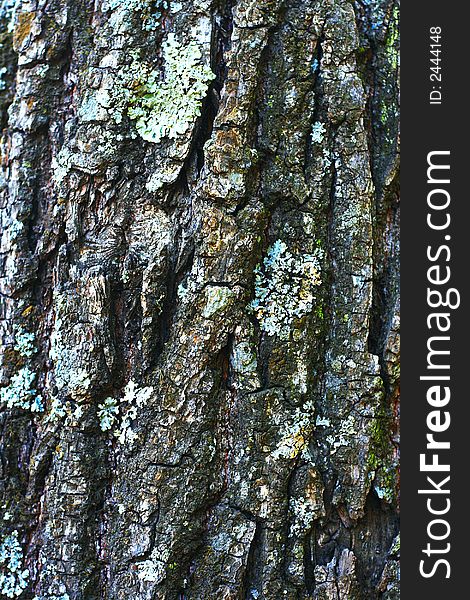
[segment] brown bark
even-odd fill
[[[1,6],[2,110],[1,258],[0,287],[2,358],[0,500],[0,597],[48,600],[141,599],[398,599],[398,367],[398,121],[397,6],[393,0],[187,0],[183,2],[136,0],[6,2]]]

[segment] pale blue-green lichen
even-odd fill
[[[320,122],[317,122],[313,124],[311,132],[311,137],[312,143],[319,144],[323,141],[325,133],[326,133],[326,129],[324,124]]]
[[[234,344],[231,356],[230,357],[230,363],[234,373],[241,377],[245,380],[245,385],[249,382],[254,386],[258,385],[257,368],[258,369],[256,352],[249,342],[245,341],[241,341],[241,342]]]
[[[26,364],[11,376],[9,385],[0,389],[0,404],[4,405],[8,408],[20,408],[34,412],[43,412],[44,408],[41,397],[37,395],[34,385],[36,378],[36,374]],[[14,326],[14,350],[19,353],[22,358],[31,358],[37,351],[34,334],[26,331],[21,325]]]
[[[11,520],[13,516],[7,509],[7,505],[5,503],[2,507],[3,514],[2,515],[2,520],[7,522]]]
[[[8,598],[14,598],[20,596],[26,588],[28,584],[29,570],[23,568],[23,551],[18,539],[18,532],[15,530],[10,534],[3,537],[0,547],[0,594]]]
[[[101,404],[99,404],[98,416],[100,421],[100,427],[102,431],[107,431],[111,429],[116,421],[119,413],[118,400],[114,398],[109,397]]]
[[[72,422],[78,418],[77,413],[81,409],[64,398],[66,394],[77,402],[87,395],[91,383],[90,374],[81,364],[81,356],[76,347],[69,347],[69,343],[64,333],[68,325],[67,308],[67,297],[58,291],[55,295],[56,312],[54,325],[50,337],[50,348],[49,355],[54,364],[54,380],[57,394],[52,396],[47,417],[47,422],[55,422],[67,416]]]
[[[37,394],[33,385],[37,376],[30,368],[26,366],[21,368],[18,372],[12,375],[10,381],[9,385],[0,389],[0,404],[4,405],[8,408],[20,408],[34,412],[42,412],[44,409],[41,399]]]
[[[51,401],[48,414],[46,418],[46,422],[53,422],[62,419],[66,414],[66,406],[60,398],[54,397]]]
[[[159,71],[153,70],[143,65],[134,84],[134,92],[130,95],[128,114],[135,122],[137,131],[144,140],[158,144],[165,138],[174,139],[187,132],[201,112],[202,101],[206,94],[209,84],[215,76],[209,67],[204,63],[201,50],[196,42],[192,41],[184,45],[177,42],[175,35],[171,33],[163,46],[165,74],[162,81]]]
[[[312,253],[295,255],[289,251],[285,242],[277,240],[269,249],[262,265],[255,268],[255,298],[251,304],[262,330],[273,336],[277,336],[281,339],[288,339],[294,320],[305,316],[310,313],[314,305],[315,297],[315,288],[321,284],[321,272],[320,261],[323,256],[321,248],[316,248]]]
[[[16,12],[20,4],[20,0],[3,0],[0,4],[0,19],[3,20],[3,19],[7,21],[7,32],[12,33],[14,29],[15,23]]]
[[[35,342],[35,334],[26,331],[23,327],[19,325],[15,325],[14,330],[14,340],[15,338],[14,350],[18,352],[22,356],[26,358],[30,358],[35,354],[37,350]]]
[[[226,308],[232,302],[234,295],[233,291],[229,288],[225,286],[211,286],[206,287],[205,294],[205,306],[203,310],[203,316],[206,318],[211,318],[216,313]]]
[[[66,423],[68,425],[77,425],[83,415],[83,408],[69,401],[65,401],[61,398],[56,397],[52,397],[50,402],[48,414],[45,419],[46,422],[57,422],[67,416]]]
[[[9,222],[7,226],[3,230],[3,235],[7,238],[12,242],[18,239],[19,235],[23,232],[24,228],[23,222],[19,221],[17,218],[13,217]]]

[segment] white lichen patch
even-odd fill
[[[50,564],[44,564],[39,573],[39,576],[41,588],[41,594],[34,596],[33,600],[70,600],[70,596],[67,592],[67,588],[58,578],[58,574],[55,568]],[[50,581],[53,582],[48,585],[45,580]]]
[[[355,437],[357,433],[356,421],[354,415],[351,414],[341,422],[340,426],[335,435],[329,435],[326,439],[330,445],[330,454],[334,455],[341,446],[349,446],[351,442],[351,438]]]
[[[154,0],[154,3],[147,0],[106,0],[103,4],[103,11],[111,10],[124,13],[128,15],[132,12],[140,13],[142,28],[147,31],[153,31],[160,25],[164,10],[170,10],[170,4],[169,0]]]
[[[218,555],[233,556],[243,556],[244,550],[249,545],[253,538],[255,526],[253,522],[247,521],[237,523],[231,522],[230,530],[225,530],[221,531],[210,540],[210,545],[213,551]]]
[[[16,241],[25,228],[24,223],[13,216],[12,218],[9,218],[6,224],[2,224],[2,242],[1,249],[2,251],[7,249],[10,243],[12,243]]]
[[[296,364],[297,362],[297,367],[292,376],[292,382],[297,389],[298,389],[300,393],[305,394],[308,388],[308,366],[302,354],[301,356],[297,357]]]
[[[99,404],[98,416],[100,421],[100,427],[103,432],[111,429],[116,421],[119,413],[118,401],[114,398],[109,397],[101,404]]]
[[[0,546],[0,593],[7,598],[14,598],[20,596],[26,588],[28,584],[29,570],[23,568],[23,551],[18,539],[18,533],[16,530],[4,537]]]
[[[73,398],[86,396],[91,384],[90,374],[86,368],[80,364],[81,354],[76,347],[70,347],[70,342],[64,334],[67,330],[69,326],[67,322],[67,296],[55,292],[56,316],[50,338],[50,351],[49,355],[54,363],[54,377],[56,386],[59,391],[66,390]],[[85,337],[86,333],[82,331],[81,326],[77,325],[73,330],[74,336],[77,346],[85,342]]]
[[[70,600],[70,596],[66,593],[59,595],[55,595],[39,596],[35,596],[33,600]]]
[[[134,84],[134,92],[130,95],[128,114],[135,122],[137,131],[144,140],[158,144],[165,138],[174,139],[187,132],[201,112],[202,101],[206,94],[209,84],[215,76],[208,65],[204,64],[201,49],[194,41],[181,46],[172,32],[163,46],[164,64],[165,73],[162,81],[159,71],[151,70],[147,65],[141,65]]]
[[[156,192],[166,185],[172,183],[175,178],[174,169],[171,168],[167,170],[162,169],[152,174],[146,183],[146,189],[152,193]]]
[[[13,515],[7,509],[6,511],[7,506],[5,503],[2,507],[3,514],[2,515],[2,520],[5,521],[9,521],[11,520]]]
[[[245,384],[251,383],[253,387],[257,387],[259,383],[257,372],[258,366],[256,353],[248,341],[241,341],[238,343],[234,344],[230,359],[231,367],[235,373],[244,380]]]
[[[138,388],[135,382],[130,380],[123,391],[123,396],[119,400],[115,398],[106,398],[104,402],[98,406],[98,416],[102,431],[111,431],[120,444],[127,444],[131,447],[137,436],[136,432],[132,428],[132,424],[138,416],[138,409],[147,404],[153,392],[153,387],[148,386],[142,388]]]
[[[44,595],[39,596],[35,596],[33,600],[70,600],[70,597],[67,592],[65,592],[58,595],[56,594],[52,594],[48,593],[45,597]],[[64,586],[62,585],[62,587],[66,587]]]
[[[326,133],[326,129],[324,124],[320,122],[317,122],[313,124],[311,132],[311,139],[312,143],[316,144],[320,144],[323,142],[325,133]]]
[[[291,459],[298,457],[299,453],[307,451],[310,436],[314,428],[314,403],[311,401],[307,401],[302,408],[297,408],[293,416],[289,419],[284,420],[281,427],[281,438],[271,456],[276,459],[282,458]]]
[[[298,536],[303,534],[311,528],[316,517],[315,507],[307,498],[291,498],[289,502],[289,506],[293,519],[290,529],[291,535]]]
[[[140,580],[151,583],[160,583],[166,576],[166,566],[170,553],[169,549],[162,545],[161,546],[154,548],[148,560],[137,563],[136,566],[137,575]]]
[[[75,427],[80,424],[84,411],[83,407],[73,402],[56,397],[52,397],[50,401],[48,414],[45,419],[46,423],[50,422],[54,423],[66,417],[65,425]]]
[[[1,67],[0,70],[0,91],[6,89],[6,83],[3,78],[7,72],[8,71],[7,67]]]
[[[332,162],[331,158],[332,158],[331,154],[327,148],[323,148],[322,155],[322,165],[324,170],[326,171],[331,166]]]
[[[172,230],[170,218],[164,211],[149,206],[137,214],[135,220],[130,227],[128,237],[129,247],[129,251],[140,264],[145,264],[153,262],[165,252],[172,240]]]
[[[51,161],[52,179],[56,184],[60,184],[65,178],[73,166],[73,154],[69,148],[63,147],[55,157],[53,157]]]
[[[315,297],[315,288],[322,284],[320,261],[323,256],[323,251],[319,247],[310,254],[295,255],[289,251],[284,241],[277,240],[269,249],[262,266],[258,266],[255,271],[255,298],[251,304],[263,331],[271,335],[275,335],[282,339],[288,339],[294,320],[302,317],[310,313],[314,305]]]

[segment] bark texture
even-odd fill
[[[398,330],[398,8],[394,0],[23,0],[3,0],[0,11],[1,209],[0,286],[1,391],[0,402],[0,597],[43,600],[251,599],[390,600],[399,598],[397,474]]]

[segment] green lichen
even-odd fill
[[[386,40],[386,51],[388,59],[391,65],[393,70],[397,69],[399,65],[399,51],[398,47],[399,41],[399,10],[398,6],[395,6],[389,24],[388,34]]]
[[[294,320],[304,317],[312,311],[316,297],[315,288],[322,284],[320,261],[323,256],[323,251],[318,247],[310,254],[294,255],[287,249],[287,245],[282,240],[277,240],[269,249],[262,266],[258,266],[255,270],[255,298],[250,305],[260,323],[262,330],[273,336],[277,336],[281,339],[288,339]]]
[[[201,113],[202,101],[206,94],[209,84],[215,76],[209,67],[204,64],[201,51],[197,43],[193,41],[183,45],[178,42],[174,34],[169,34],[163,48],[165,74],[162,80],[159,71],[151,70],[147,65],[142,65],[133,84],[132,92],[129,96],[128,115],[135,123],[138,134],[146,141],[160,143],[164,138],[175,139],[187,132]]]

